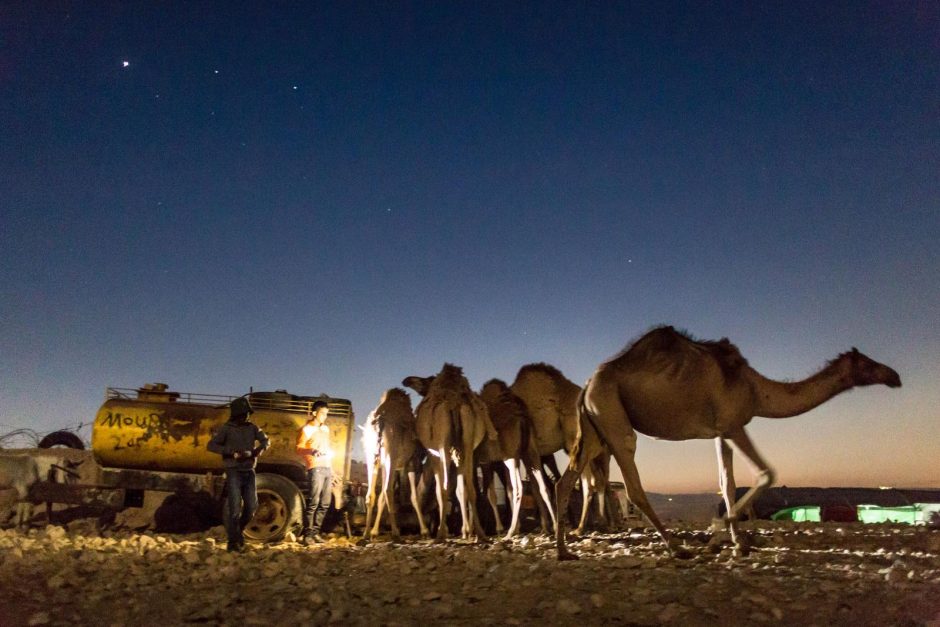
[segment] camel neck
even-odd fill
[[[837,364],[832,363],[818,373],[804,380],[795,382],[782,382],[769,379],[754,371],[753,387],[757,402],[756,416],[772,418],[785,418],[802,414],[814,408],[838,394],[853,386],[842,376]]]

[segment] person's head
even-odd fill
[[[311,409],[310,420],[314,421],[318,424],[324,424],[328,415],[329,411],[327,402],[319,400],[312,403]]]
[[[247,421],[250,414],[253,413],[253,409],[249,401],[246,397],[238,397],[231,402],[230,409],[230,420],[234,422],[243,423]]]

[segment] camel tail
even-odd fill
[[[577,429],[575,440],[569,455],[570,459],[569,468],[576,469],[583,468],[587,460],[580,459],[587,453],[584,446],[584,432],[585,420],[589,425],[596,430],[593,423],[593,416],[587,408],[585,401],[585,394],[591,379],[589,379],[582,388],[579,393],[577,400],[577,412],[578,416]]]

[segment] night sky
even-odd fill
[[[462,366],[475,389],[494,376],[511,382],[522,364],[545,360],[580,385],[600,363],[653,325],[670,323],[704,339],[730,338],[756,369],[773,378],[802,379],[853,346],[899,371],[905,387],[856,389],[803,416],[785,420],[754,419],[749,432],[785,485],[938,486],[940,462],[940,4],[917,1],[815,3],[348,2],[312,4],[9,2],[0,5],[0,431],[25,427],[47,431],[92,420],[108,386],[133,387],[159,380],[180,391],[232,394],[277,389],[350,398],[360,423],[386,390],[408,375],[435,374],[445,361]],[[657,491],[717,490],[713,442],[658,442],[641,437],[637,460],[646,489]],[[737,481],[749,485],[752,477],[738,455]]]

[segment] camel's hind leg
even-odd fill
[[[572,531],[573,535],[579,536],[584,533],[593,497],[593,491],[591,487],[591,472],[589,464],[582,473],[580,479],[582,494],[582,509],[578,527]]]
[[[541,468],[530,466],[529,471],[530,476],[535,480],[534,488],[537,484],[537,490],[533,489],[533,496],[538,504],[540,513],[542,532],[550,535],[557,524],[555,513],[543,473]],[[549,527],[547,518],[550,518],[551,527]]]
[[[372,529],[373,517],[376,506],[376,491],[379,471],[378,464],[376,463],[371,465],[366,498],[366,521],[361,542],[364,544],[368,542],[370,537],[377,532]]]
[[[719,484],[726,507],[726,513],[724,518],[715,520],[712,531],[714,535],[710,544],[717,550],[721,540],[721,536],[725,527],[729,530],[732,542],[737,549],[739,547],[737,535],[737,520],[729,517],[734,508],[736,488],[733,470],[733,452],[731,448],[723,438],[717,436],[715,440],[719,474]]]
[[[429,537],[429,531],[423,517],[419,501],[415,470],[411,469],[407,471],[410,490],[411,502],[416,514],[419,526],[421,538],[423,539]]]
[[[491,464],[487,464],[481,467],[483,479],[482,489],[485,494],[492,511],[494,517],[496,533],[501,534],[504,528],[498,508],[494,474],[495,474]]]
[[[517,534],[519,527],[519,517],[521,509],[522,497],[522,481],[520,469],[520,462],[516,459],[509,459],[504,462],[508,470],[510,484],[512,485],[507,487],[507,495],[511,486],[512,503],[512,518],[509,528],[504,539],[508,539]]]
[[[572,458],[570,465],[555,486],[556,496],[556,506],[557,516],[555,528],[557,557],[560,560],[573,560],[578,558],[566,548],[565,532],[570,495],[587,462],[579,456]]]
[[[607,445],[621,469],[629,498],[654,527],[674,555],[685,557],[686,552],[676,545],[653,509],[642,486],[635,459],[637,436],[629,421],[628,417],[619,401],[615,403],[609,403],[591,419],[591,424],[600,431],[600,436]]]
[[[734,495],[733,480],[731,484],[732,488],[731,492],[733,505],[726,513],[726,518],[731,524],[734,531],[734,525],[740,517],[742,512],[750,509],[755,501],[765,489],[774,483],[775,475],[773,471],[757,451],[743,427],[740,427],[728,434],[728,438],[735,444],[741,453],[750,463],[756,474],[756,482],[739,501],[733,502]],[[747,548],[735,540],[735,553],[746,552]],[[726,498],[726,507],[728,502]]]
[[[444,449],[439,450],[440,457],[432,457],[433,471],[435,479],[435,493],[439,510],[439,525],[437,533],[437,540],[442,541],[447,539],[448,534],[446,520],[447,513],[446,509],[447,501],[447,476],[449,460]]]
[[[383,497],[382,501],[387,505],[389,514],[389,521],[391,529],[391,536],[393,541],[397,542],[401,540],[400,530],[397,523],[397,503],[398,493],[395,487],[395,474],[392,470],[392,464],[389,462],[386,467],[383,485]],[[377,517],[377,524],[379,520]]]

